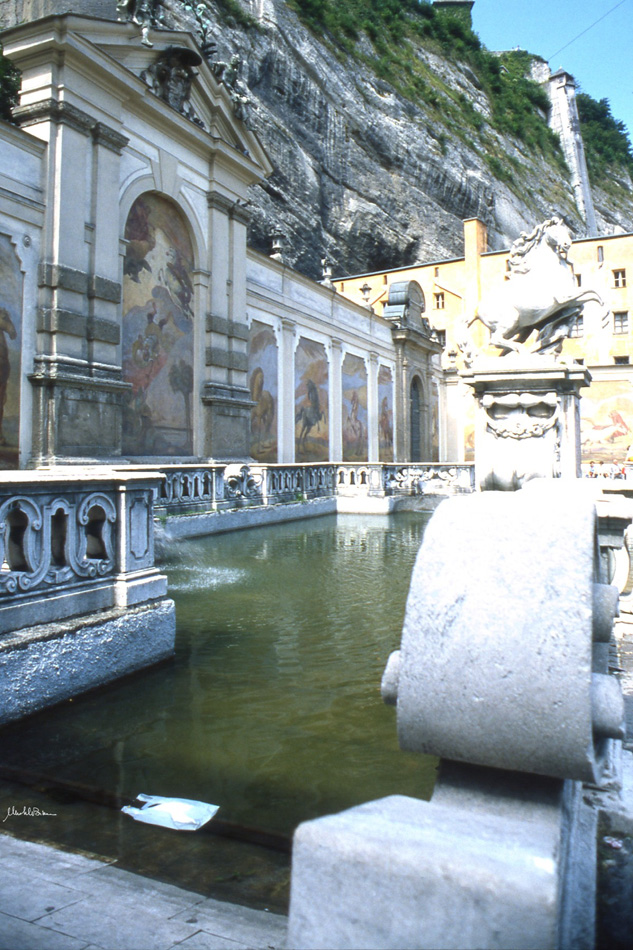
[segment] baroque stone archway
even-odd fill
[[[172,202],[150,191],[137,198],[130,210],[125,228],[126,250],[123,286],[122,349],[123,379],[132,385],[124,406],[122,444],[123,454],[131,456],[185,456],[193,454],[192,396],[194,379],[193,364],[194,323],[193,250],[186,219]]]

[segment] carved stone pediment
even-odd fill
[[[194,51],[186,47],[180,47],[170,46],[161,53],[153,64],[141,74],[141,78],[148,83],[156,95],[181,114],[203,127],[203,122],[196,114],[190,101],[191,90],[193,82],[197,75],[194,68],[202,62],[201,57]]]

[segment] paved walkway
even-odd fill
[[[0,834],[0,950],[170,950],[177,947],[181,950],[265,950],[285,947],[286,917],[218,901],[122,870],[107,862]]]

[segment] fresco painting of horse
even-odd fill
[[[583,390],[581,405],[581,446],[583,462],[613,462],[621,464],[627,460],[633,441],[633,386],[628,380],[594,380],[589,390]]]
[[[271,463],[277,462],[278,456],[277,431],[278,359],[278,349],[272,328],[253,319],[249,333],[249,386],[251,398],[255,404],[251,411],[251,430],[250,453],[257,461]]]
[[[384,462],[393,462],[393,378],[391,369],[380,364],[378,375],[379,432],[379,461]]]
[[[327,411],[328,403],[328,362],[323,344],[301,337],[295,355],[295,457],[297,462],[314,462],[327,461],[329,457],[329,428]]]
[[[129,213],[125,233],[127,244],[124,266],[122,338],[124,379],[133,387],[124,411],[123,428],[123,452],[133,456],[168,456],[191,455],[193,451],[193,430],[191,414],[191,396],[193,389],[193,252],[184,217],[171,203],[151,192],[138,198]]]
[[[19,437],[21,358],[21,317],[23,302],[23,276],[19,260],[8,237],[0,234],[0,465],[6,469],[14,469],[19,467]]]
[[[343,461],[352,462],[368,461],[367,411],[367,373],[364,360],[352,354],[347,354],[343,362],[342,371],[342,419]]]

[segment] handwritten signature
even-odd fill
[[[7,810],[7,814],[3,820],[3,824],[10,817],[18,817],[25,816],[32,817],[49,816],[56,817],[58,813],[49,813],[37,807],[24,806],[21,810],[12,805]]]

